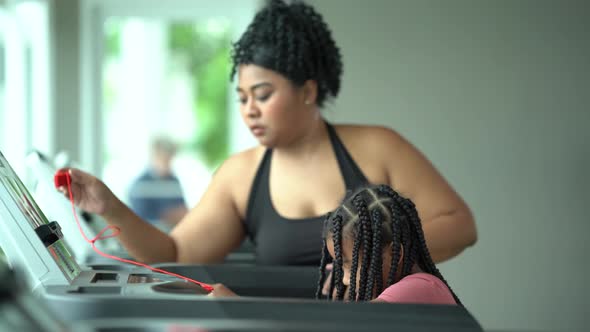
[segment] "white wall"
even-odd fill
[[[343,53],[345,68],[341,96],[326,114],[336,122],[384,124],[401,132],[424,152],[470,204],[476,216],[479,238],[478,244],[450,262],[441,265],[442,272],[468,308],[486,329],[581,330],[589,324],[587,265],[588,244],[584,243],[590,231],[586,205],[590,203],[588,171],[590,167],[590,111],[590,80],[589,3],[584,1],[481,1],[459,0],[404,1],[309,0],[325,17]]]
[[[80,160],[80,136],[87,135],[80,127],[81,92],[80,65],[81,58],[80,53],[80,4],[78,0],[51,0],[50,5],[50,41],[52,54],[51,61],[52,97],[54,116],[52,120],[54,125],[52,138],[55,142],[55,150],[46,152],[53,153],[64,150],[68,152],[73,160]]]

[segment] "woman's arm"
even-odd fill
[[[84,210],[101,215],[109,224],[117,227],[121,230],[118,238],[132,257],[139,261],[148,263],[165,262],[200,263],[219,262],[232,250],[240,244],[244,237],[244,229],[235,204],[235,189],[246,183],[247,179],[239,170],[243,158],[233,157],[220,167],[198,205],[180,221],[170,235],[166,234],[140,218],[115,196],[101,181],[89,174],[78,170],[71,170],[72,190],[76,204]],[[67,195],[67,190],[61,186],[60,191]]]
[[[176,247],[172,238],[165,233],[145,221],[138,216],[122,202],[116,198],[116,203],[102,216],[108,224],[118,227],[120,232],[118,239],[125,248],[131,257],[138,261],[147,263],[172,262],[176,260]]]
[[[385,162],[389,179],[389,185],[401,194],[414,202],[421,219],[426,242],[433,260],[437,263],[447,260],[457,255],[467,247],[475,244],[477,237],[476,227],[472,213],[464,201],[447,182],[426,157],[417,149],[400,135],[389,129],[383,128],[375,128],[374,141],[379,143],[386,158]]]
[[[246,168],[243,163],[248,161],[239,155],[227,160],[215,173],[208,188],[198,203],[179,223],[169,234],[176,244],[176,261],[183,263],[201,264],[221,262],[230,252],[239,246],[245,237],[245,229],[237,206],[236,191],[244,190],[243,186],[249,188],[251,178],[243,173]]]
[[[120,227],[121,231],[120,240],[134,258],[148,263],[163,262],[174,262],[198,264],[214,263],[222,261],[229,252],[238,247],[245,235],[243,226],[234,201],[234,186],[242,184],[235,181],[239,166],[239,160],[232,158],[225,162],[214,175],[209,186],[197,205],[179,222],[169,235],[162,232],[155,227],[146,223],[121,203],[114,216],[106,215],[107,221]]]

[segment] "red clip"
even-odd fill
[[[67,181],[68,173],[68,169],[60,169],[55,173],[54,178],[54,184],[56,188],[58,188],[62,186],[67,187]]]

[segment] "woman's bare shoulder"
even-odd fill
[[[375,149],[381,147],[390,150],[407,142],[396,130],[384,126],[372,125],[338,124],[334,126],[339,136],[345,143],[345,145],[352,147],[350,148],[358,147],[366,149],[369,148]]]
[[[266,149],[262,146],[258,146],[237,153],[230,156],[216,171],[213,177],[213,181],[220,184],[219,188],[231,196],[240,217],[245,219],[246,208],[249,195],[258,167]]]
[[[334,126],[340,139],[349,153],[371,183],[381,183],[392,184],[391,177],[389,173],[392,158],[404,153],[403,148],[404,139],[394,130],[383,126],[367,125],[353,125],[346,124]]]
[[[218,168],[214,174],[223,174],[223,176],[227,176],[234,175],[238,177],[243,177],[244,174],[254,169],[256,169],[265,151],[265,148],[261,146],[257,146],[236,153],[227,158]]]

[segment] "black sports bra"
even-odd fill
[[[245,225],[246,233],[255,245],[256,259],[257,264],[266,265],[319,265],[321,257],[322,235],[322,229],[325,215],[306,219],[290,219],[280,216],[274,208],[271,201],[269,179],[272,149],[267,149],[260,164],[251,189],[247,210]],[[354,161],[337,135],[335,130],[331,125],[327,124],[328,131],[338,164],[344,179],[346,190],[353,190],[369,182]]]

